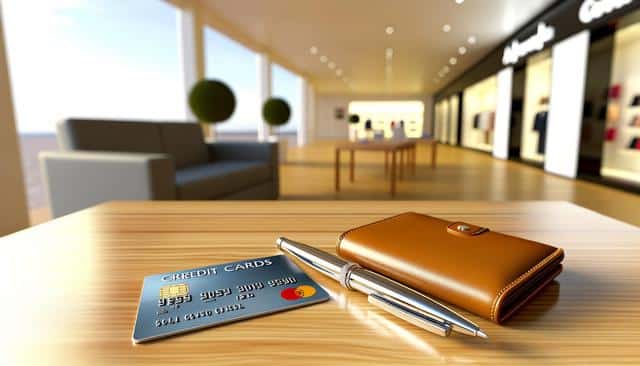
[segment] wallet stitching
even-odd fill
[[[499,300],[504,293],[512,288],[521,282],[525,278],[530,274],[546,264],[557,256],[562,250],[558,248],[534,266],[507,285],[498,292],[494,299],[491,310],[491,320],[495,321],[497,310],[497,305]]]

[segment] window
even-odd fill
[[[262,120],[258,89],[257,62],[257,57],[255,53],[218,32],[206,27],[204,32],[205,52],[205,73],[207,78],[220,80],[226,83],[232,90],[236,98],[236,108],[230,119],[217,125],[216,130],[224,137],[224,133],[250,133],[255,136],[259,124]]]
[[[272,64],[272,93],[273,97],[278,97],[284,99],[290,105],[291,111],[291,116],[288,123],[274,130],[273,132],[296,133],[300,124],[300,120],[302,116],[302,109],[301,90],[302,86],[300,77],[284,68],[276,64]]]
[[[185,104],[178,48],[176,9],[166,2],[157,0],[117,1],[103,0],[75,0],[53,1],[23,0],[2,0],[9,66],[18,132],[19,130],[30,208],[44,207],[45,200],[40,181],[37,155],[40,150],[55,150],[55,125],[58,120],[70,117],[135,119],[185,119]]]

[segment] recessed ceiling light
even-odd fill
[[[458,52],[461,56],[462,55],[466,54],[467,50],[466,47],[462,46],[458,48]]]
[[[386,48],[385,53],[385,55],[387,59],[391,59],[393,56],[394,52],[393,48]]]
[[[323,55],[323,56],[320,57],[320,61],[323,63],[325,63],[329,60],[328,59],[327,57]]]
[[[318,53],[318,48],[314,46],[313,45],[310,49],[310,53],[314,55]]]
[[[344,73],[343,72],[341,69],[337,69],[336,71],[336,75],[339,76],[340,76]]]
[[[452,56],[449,60],[449,63],[452,65],[456,65],[457,63],[457,58],[453,57]]]
[[[393,34],[395,30],[393,26],[387,26],[385,29],[385,33],[388,35],[392,35]]]
[[[442,30],[445,32],[450,32],[452,28],[450,24],[445,24],[444,26],[443,24]]]
[[[336,66],[334,62],[330,62],[329,61],[328,66],[330,69],[334,69]]]
[[[474,45],[472,44],[476,44],[477,40],[475,36],[469,36],[467,40],[469,44]]]
[[[450,70],[451,69],[447,66],[446,65],[443,69],[443,70],[445,74],[449,72]]]
[[[460,4],[459,5],[463,3],[465,1],[463,0],[455,0],[456,4]]]

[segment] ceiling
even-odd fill
[[[308,77],[320,93],[375,95],[410,95],[434,92],[457,76],[480,59],[555,0],[466,0],[459,4],[454,0],[329,0],[315,1],[293,0],[204,0],[206,9],[247,38],[266,49],[278,59],[285,60],[289,66]],[[434,80],[446,65],[450,70],[442,79]],[[386,48],[393,48],[393,56],[387,61]],[[477,44],[468,44],[469,36],[476,36]],[[393,34],[388,35],[385,28],[390,25],[394,28]],[[468,49],[465,55],[459,55],[459,46]],[[449,32],[442,31],[446,23],[452,28]],[[325,64],[320,61],[321,55],[329,58]],[[456,57],[456,65],[449,64],[451,57]],[[337,76],[336,69],[342,69],[343,76]],[[311,47],[317,47],[317,54],[312,54]],[[330,70],[328,63],[333,62],[336,66]]]

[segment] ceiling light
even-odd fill
[[[325,63],[329,60],[328,59],[327,57],[323,55],[323,56],[320,57],[320,61],[323,63]]]
[[[443,70],[445,74],[449,72],[450,70],[451,69],[447,66],[446,65],[443,69]]]
[[[329,62],[328,65],[328,66],[330,69],[334,69],[336,66],[337,65],[333,62]]]
[[[339,76],[340,76],[344,73],[343,72],[341,69],[337,69],[336,71],[336,75]]]
[[[457,58],[453,57],[452,56],[449,60],[449,63],[452,65],[456,65],[457,63]]]
[[[314,46],[313,45],[310,49],[310,53],[314,55],[318,53],[318,48]]]
[[[463,3],[465,1],[463,0],[455,0],[456,4],[460,4],[459,5]]]
[[[385,55],[387,59],[391,59],[393,56],[394,52],[393,48],[386,48],[385,53]]]
[[[458,52],[461,56],[462,55],[466,54],[467,50],[466,47],[462,46],[458,48]]]
[[[469,36],[467,42],[468,40],[468,43],[472,45],[476,44],[477,40],[475,36]]]
[[[387,26],[385,29],[385,33],[388,35],[392,35],[393,34],[395,30],[393,26]]]
[[[444,26],[443,24],[442,30],[445,32],[450,32],[452,28],[450,24],[445,24]]]

